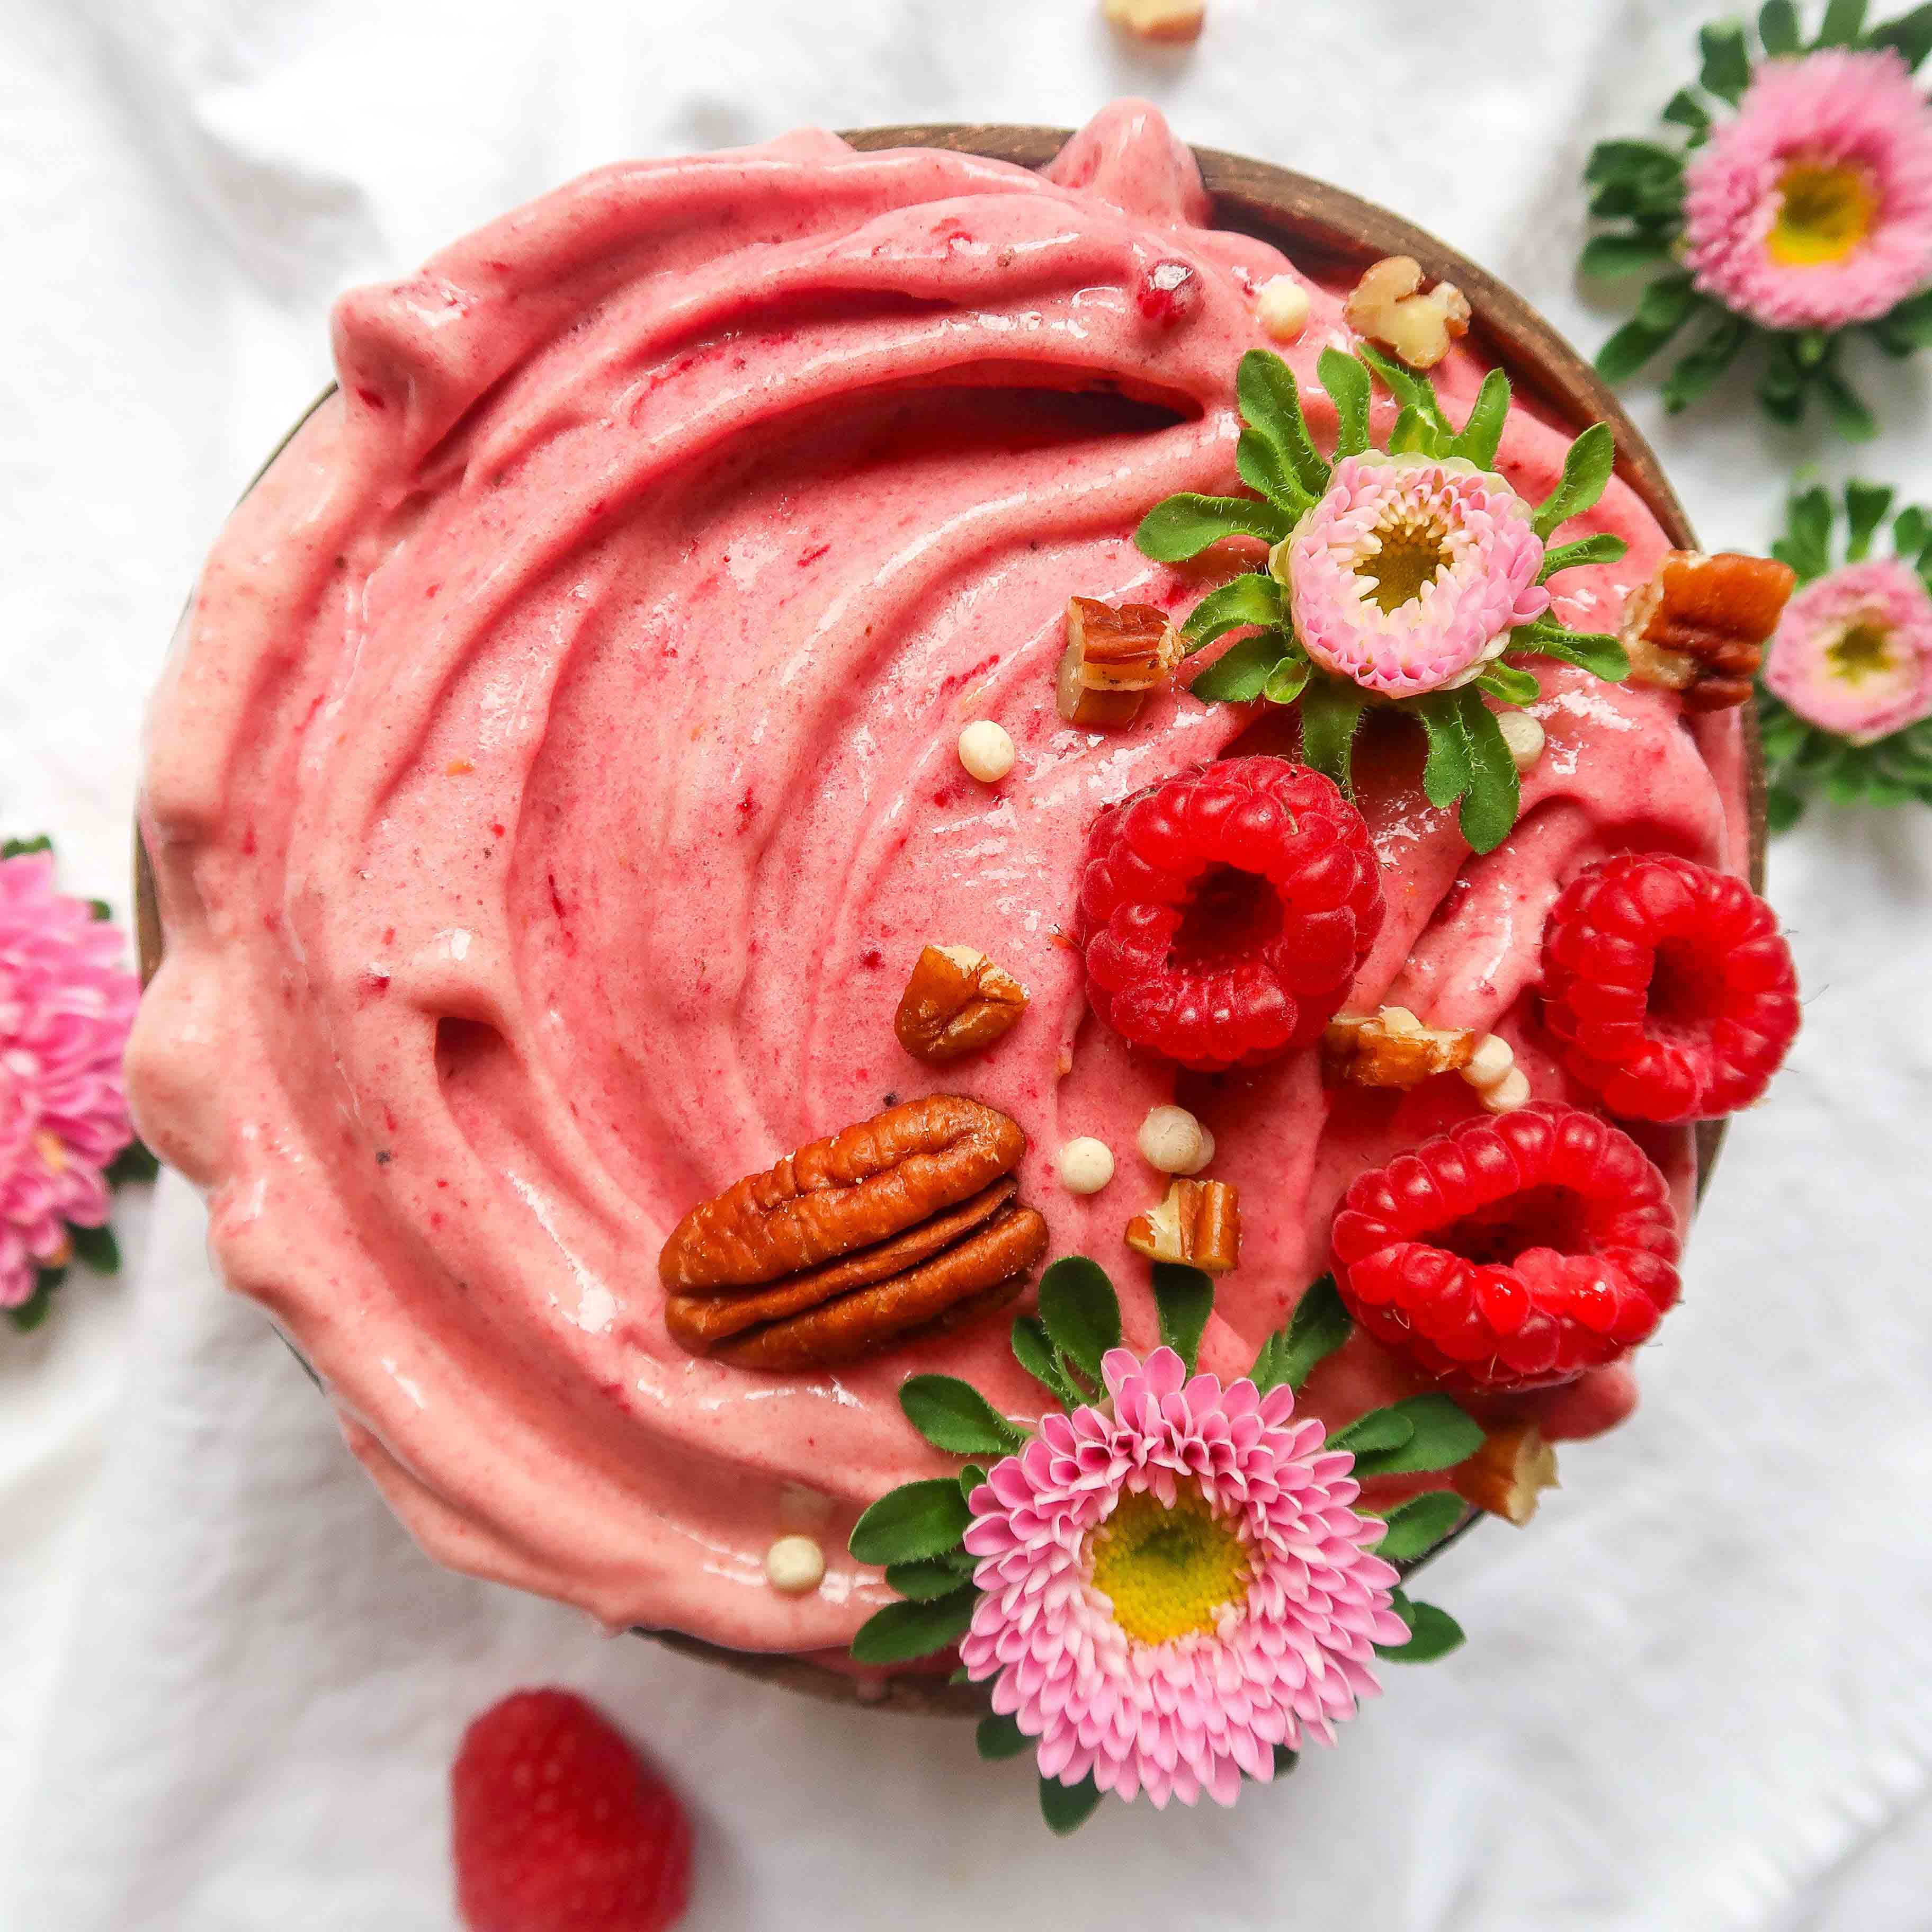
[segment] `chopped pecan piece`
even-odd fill
[[[1411,1010],[1399,1006],[1383,1006],[1373,1016],[1339,1015],[1329,1023],[1323,1041],[1324,1066],[1332,1078],[1370,1087],[1410,1089],[1432,1076],[1467,1068],[1474,1053],[1478,1036],[1470,1029],[1438,1029],[1424,1025]]]
[[[1115,608],[1096,599],[1077,596],[1069,600],[1066,618],[1066,645],[1056,676],[1056,707],[1064,720],[1080,725],[1109,726],[1129,723],[1137,715],[1148,693],[1168,682],[1184,653],[1180,637],[1164,612],[1153,606],[1130,603]]]
[[[1238,1266],[1240,1250],[1240,1222],[1238,1189],[1227,1183],[1175,1178],[1158,1207],[1130,1220],[1125,1233],[1126,1244],[1156,1260],[1189,1264],[1214,1276],[1228,1273]]]
[[[1426,293],[1420,292],[1424,272],[1413,257],[1397,256],[1377,261],[1366,270],[1344,304],[1344,320],[1358,335],[1380,345],[1412,368],[1425,370],[1444,359],[1454,341],[1467,332],[1472,313],[1466,298],[1452,283],[1439,282]]]
[[[1558,1486],[1556,1451],[1534,1424],[1520,1424],[1489,1432],[1481,1449],[1453,1472],[1451,1485],[1466,1500],[1520,1527],[1534,1515],[1541,1490]]]
[[[1633,680],[1679,691],[1690,710],[1713,711],[1741,705],[1750,697],[1766,641],[1772,634],[1796,584],[1795,572],[1781,562],[1730,553],[1711,555],[1682,550],[1669,553],[1652,580],[1630,598],[1620,635],[1631,662]]]
[[[1004,1035],[1018,1020],[1028,1004],[1028,991],[1017,980],[976,950],[962,946],[925,946],[910,977],[894,1018],[896,1034],[906,1051],[928,1064],[940,1064],[990,1044]]]
[[[1198,37],[1204,20],[1205,0],[1103,0],[1103,14],[1108,22],[1147,40],[1167,43],[1189,43]]]
[[[966,1098],[940,1095],[908,1102],[805,1148],[691,1211],[674,1231],[659,1257],[668,1330],[682,1348],[740,1366],[784,1372],[830,1365],[875,1352],[914,1330],[960,1322],[1015,1298],[1047,1245],[1045,1221],[1018,1202],[1012,1172],[1025,1148],[1024,1135],[1009,1117]]]

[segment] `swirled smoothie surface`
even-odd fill
[[[1052,693],[1070,594],[1184,608],[1231,564],[1150,565],[1130,533],[1161,496],[1234,485],[1233,369],[1260,335],[1254,292],[1288,265],[1265,244],[1213,229],[1192,159],[1147,106],[1108,110],[1043,173],[934,151],[858,153],[819,133],[744,152],[608,168],[493,224],[403,281],[350,294],[335,318],[340,385],[247,499],[212,555],[153,713],[144,824],[157,860],[168,951],[140,1020],[133,1073],[143,1130],[208,1190],[220,1266],[283,1325],[325,1382],[350,1443],[422,1544],[446,1562],[580,1604],[608,1623],[671,1627],[749,1649],[833,1649],[889,1593],[842,1553],[854,1515],[887,1486],[942,1466],[907,1427],[894,1396],[909,1372],[944,1367],[1021,1414],[1037,1407],[998,1321],[834,1372],[776,1377],[689,1358],[665,1334],[657,1254],[687,1208],[799,1144],[922,1092],[962,1090],[1011,1114],[1030,1138],[1021,1180],[1062,1252],[1094,1254],[1121,1283],[1131,1342],[1154,1339],[1144,1268],[1120,1234],[1160,1187],[1132,1151],[1138,1122],[1177,1080],[1084,1014],[1078,956],[1061,940],[1085,827],[1100,806],[1229,746],[1288,748],[1282,724],[1169,692],[1112,734],[1063,724]],[[1734,722],[1688,728],[1672,698],[1555,669],[1536,709],[1550,734],[1514,836],[1481,860],[1420,794],[1415,746],[1373,734],[1358,764],[1390,914],[1351,997],[1508,1034],[1540,1095],[1563,1094],[1528,999],[1544,912],[1579,866],[1632,844],[1737,865],[1741,805]],[[1323,1265],[1330,1210],[1350,1178],[1474,1103],[1467,1090],[1325,1094],[1312,1054],[1251,1073],[1182,1082],[1243,1202],[1244,1261],[1223,1286],[1204,1363],[1235,1373]],[[935,1070],[898,1047],[891,1017],[912,962],[929,941],[980,947],[1026,983],[1030,1006],[993,1052]],[[1629,540],[1623,564],[1566,574],[1556,615],[1601,628],[1666,548],[1653,517],[1621,482],[1583,524]],[[1406,1372],[1360,1336],[1316,1375],[1306,1399],[1331,1420],[1408,1388]],[[1608,1426],[1632,1400],[1624,1366],[1526,1405],[1557,1435]],[[1552,484],[1568,437],[1528,403],[1514,412],[1499,466],[1532,499]],[[824,1588],[801,1600],[768,1587],[763,1553],[802,1520],[832,1559]],[[1315,286],[1310,326],[1290,350],[1319,434],[1334,425],[1312,366],[1341,328],[1336,292]],[[954,742],[969,718],[999,720],[1018,748],[1011,777],[983,788],[961,770]],[[1113,1185],[1079,1200],[1054,1176],[1060,1144],[1090,1133],[1118,1152]],[[1165,260],[1192,266],[1201,299],[1177,322],[1140,313],[1139,278]],[[1436,372],[1452,416],[1468,408],[1483,364],[1464,350]],[[1688,1142],[1648,1136],[1688,1207]]]

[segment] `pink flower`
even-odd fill
[[[1542,614],[1550,596],[1537,582],[1545,548],[1532,526],[1530,509],[1502,479],[1462,459],[1370,452],[1346,458],[1335,466],[1327,493],[1274,553],[1270,567],[1290,590],[1294,632],[1312,660],[1324,669],[1392,698],[1410,696],[1468,682],[1507,647],[1511,629]]]
[[[1837,329],[1882,316],[1932,280],[1932,119],[1899,55],[1889,49],[1866,52],[1834,50],[1761,64],[1735,116],[1719,128],[1687,165],[1682,254],[1700,290],[1767,328]]]
[[[100,1226],[109,1218],[110,1191],[103,1172],[132,1138],[121,1064],[140,991],[136,978],[122,965],[125,940],[113,926],[95,919],[87,904],[56,892],[52,856],[38,852],[0,861],[0,1307],[20,1304],[32,1294],[38,1266],[59,1264],[68,1256],[68,1225]]]
[[[1126,1350],[1110,1352],[1102,1365],[1110,1403],[1043,1418],[1038,1437],[995,1466],[970,1499],[974,1519],[964,1538],[982,1595],[959,1654],[974,1679],[994,1678],[992,1706],[1037,1742],[1040,1774],[1075,1786],[1091,1772],[1099,1790],[1167,1801],[1234,1802],[1243,1775],[1269,1780],[1276,1744],[1298,1745],[1304,1730],[1333,1742],[1334,1726],[1376,1689],[1372,1645],[1405,1641],[1406,1628],[1388,1607],[1395,1570],[1364,1550],[1382,1531],[1349,1508],[1358,1492],[1348,1452],[1328,1450],[1318,1421],[1292,1422],[1292,1393],[1186,1372],[1179,1355],[1162,1347],[1142,1364]]]
[[[1800,718],[1827,732],[1861,745],[1891,735],[1932,713],[1932,598],[1912,567],[1895,558],[1850,564],[1810,584],[1788,602],[1768,650],[1763,675],[1768,688]]]

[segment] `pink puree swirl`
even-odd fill
[[[346,296],[334,323],[340,383],[234,516],[212,555],[152,711],[143,822],[158,863],[168,952],[140,1016],[130,1073],[142,1131],[207,1191],[219,1265],[282,1325],[327,1384],[350,1443],[422,1546],[446,1563],[579,1604],[608,1624],[671,1627],[752,1650],[833,1651],[890,1593],[842,1548],[856,1511],[897,1482],[952,1467],[919,1442],[894,1399],[910,1372],[962,1374],[1016,1414],[1037,1409],[999,1322],[845,1369],[788,1379],[694,1360],[667,1337],[656,1263],[665,1234],[695,1201],[898,1096],[962,1090],[1012,1114],[1030,1138],[1022,1180],[1062,1252],[1094,1254],[1122,1285],[1131,1346],[1155,1339],[1144,1270],[1120,1230],[1159,1191],[1133,1150],[1137,1124],[1176,1082],[1084,1015],[1077,956],[1058,942],[1086,824],[1103,802],[1228,746],[1246,714],[1173,694],[1113,735],[1063,726],[1052,700],[1069,594],[1186,606],[1214,574],[1151,566],[1130,541],[1141,514],[1168,492],[1234,487],[1233,369],[1261,335],[1252,291],[1287,265],[1263,243],[1212,229],[1192,159],[1144,104],[1105,111],[1045,173],[935,151],[860,153],[818,132],[746,152],[608,167],[500,220],[401,281]],[[1734,719],[1687,729],[1674,698],[1556,670],[1540,710],[1550,736],[1514,837],[1480,860],[1423,797],[1407,740],[1361,762],[1391,915],[1353,995],[1509,1034],[1540,1096],[1562,1093],[1527,997],[1544,910],[1580,865],[1633,844],[1740,863],[1742,785]],[[1216,1172],[1241,1189],[1246,1258],[1223,1286],[1203,1365],[1233,1376],[1323,1265],[1331,1207],[1354,1174],[1432,1130],[1460,1099],[1324,1095],[1314,1056],[1184,1089],[1220,1140]],[[997,1050],[936,1072],[900,1050],[891,1016],[913,958],[927,941],[976,944],[1022,978],[1033,1003]],[[1626,562],[1565,578],[1558,617],[1603,628],[1666,547],[1653,518],[1621,482],[1582,525],[1628,537]],[[826,1497],[826,1583],[802,1600],[768,1586],[762,1558],[805,1502]],[[1312,1411],[1334,1420],[1412,1385],[1360,1337],[1310,1384]],[[1634,1399],[1624,1366],[1534,1405],[1556,1435],[1607,1427]],[[1530,406],[1514,416],[1501,466],[1532,501],[1555,481],[1565,440]],[[1012,776],[989,790],[964,776],[954,741],[970,717],[1000,720],[1019,748]],[[1059,1186],[1053,1156],[1076,1133],[1108,1142],[1120,1174],[1090,1201]],[[1202,299],[1178,322],[1141,314],[1138,278],[1174,258],[1197,268]],[[1292,360],[1327,430],[1314,358],[1341,330],[1336,292],[1322,288]],[[1436,373],[1459,416],[1484,371],[1466,349]],[[1663,1132],[1647,1142],[1688,1195],[1688,1139]]]

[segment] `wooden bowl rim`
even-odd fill
[[[1616,438],[1618,471],[1649,508],[1676,548],[1699,548],[1688,515],[1654,454],[1616,395],[1588,362],[1526,301],[1460,252],[1385,208],[1316,178],[1215,148],[1192,148],[1213,202],[1214,224],[1270,241],[1302,266],[1338,264],[1353,268],[1393,254],[1414,256],[1430,278],[1452,280],[1471,302],[1472,339],[1512,376],[1580,429],[1598,420],[1610,424]],[[639,1630],[675,1651],[829,1702],[919,1714],[980,1716],[987,1708],[982,1688],[914,1678],[887,1678],[880,1696],[861,1696],[857,1679],[795,1655],[737,1652],[680,1632]],[[1057,154],[1076,130],[1033,124],[932,123],[847,130],[841,138],[862,152],[917,146],[974,154],[1039,170]],[[164,941],[152,863],[137,820],[134,854],[135,927],[140,973],[145,986],[161,960]],[[1766,836],[1764,769],[1754,711],[1746,706],[1741,718],[1747,748],[1750,883],[1762,889]],[[1723,1141],[1724,1122],[1700,1125],[1698,1192],[1701,1200]],[[332,382],[304,411],[249,481],[250,490],[336,387]],[[1456,1533],[1456,1540],[1480,1519],[1472,1515]]]

